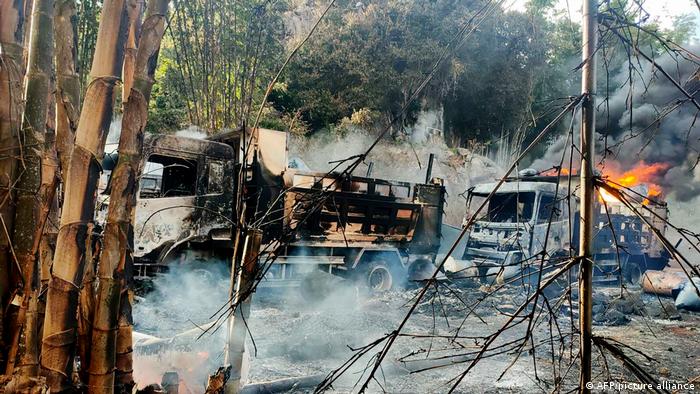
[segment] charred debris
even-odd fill
[[[658,351],[675,347],[688,359],[695,358],[700,305],[700,269],[695,258],[681,252],[681,246],[700,256],[700,235],[669,222],[669,207],[663,200],[670,163],[644,163],[611,154],[627,141],[643,139],[642,150],[655,139],[648,133],[678,110],[698,112],[698,55],[630,20],[624,4],[583,0],[582,21],[581,94],[555,100],[549,122],[520,143],[498,179],[469,186],[462,226],[452,227],[443,222],[448,192],[442,179],[434,174],[437,157],[431,154],[416,183],[374,177],[370,155],[395,128],[453,54],[503,2],[487,2],[466,19],[389,120],[362,153],[331,160],[331,171],[315,172],[288,157],[288,133],[260,127],[261,116],[279,76],[336,2],[331,0],[303,39],[292,49],[268,85],[256,116],[251,116],[253,96],[240,98],[240,128],[201,139],[145,133],[159,52],[171,10],[184,11],[168,1],[102,1],[92,64],[81,104],[74,22],[78,1],[0,1],[0,86],[2,155],[0,159],[0,296],[1,392],[260,393],[294,391],[475,391],[489,383],[497,392],[510,373],[528,378],[509,381],[507,388],[520,391],[590,392],[595,383],[633,384],[658,392],[693,389],[698,382],[697,363],[684,364]],[[316,331],[301,340],[307,350],[257,343],[254,300],[265,288],[296,288],[302,300],[327,300],[329,304],[316,317],[337,316],[349,305],[382,325],[382,332],[363,332],[350,343],[321,339],[329,333]],[[642,129],[631,112],[629,133],[596,134],[600,93],[597,72],[608,67],[606,52],[614,47],[628,53],[627,97],[634,97],[634,79],[647,73],[669,85],[673,99]],[[206,323],[161,337],[141,331],[134,312],[156,294],[158,279],[177,277],[182,267],[202,268],[204,297],[211,305],[216,290],[224,294]],[[249,355],[258,353],[258,345],[301,359],[327,355],[316,369],[295,370],[299,375],[248,382]],[[549,140],[556,126],[569,120],[568,131],[557,138],[544,158],[552,167],[522,170],[539,144]],[[283,331],[285,319],[317,321],[308,313],[280,309],[258,329]],[[118,95],[124,107],[117,151],[104,150]],[[647,54],[639,34],[652,36],[667,53],[661,60]],[[435,383],[412,382],[406,377],[438,371]],[[631,331],[658,331],[668,326],[667,338],[634,336]],[[200,389],[190,371],[205,369],[208,380]],[[168,312],[154,307],[156,319],[145,324],[165,325]],[[183,284],[165,298],[187,297],[191,288]],[[182,370],[158,370],[165,361],[187,365]],[[184,321],[190,319],[186,298],[179,306]],[[205,340],[214,343],[205,353],[194,348]],[[215,276],[207,270],[218,261],[224,269]],[[52,46],[55,31],[66,41]],[[141,356],[157,354],[151,365]],[[686,134],[686,143],[696,123],[693,119]],[[669,58],[676,62],[676,71],[669,70]],[[353,318],[339,321],[352,328]]]

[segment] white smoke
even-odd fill
[[[175,132],[175,136],[197,139],[204,139],[208,137],[208,134],[202,129],[196,126],[192,126]]]
[[[107,136],[105,151],[106,152],[116,151],[119,141],[122,125],[122,114],[118,114],[113,117]],[[191,126],[174,132],[176,136],[198,139],[204,139],[208,137],[208,135],[206,131],[196,126]]]
[[[303,376],[328,372],[352,354],[349,347],[359,347],[382,336],[401,319],[403,311],[394,307],[387,309],[385,302],[396,303],[396,293],[387,293],[383,299],[372,298],[362,285],[311,268],[304,278],[305,291],[288,281],[289,287],[271,288],[265,280],[254,294],[251,315],[247,322],[252,337],[247,339],[244,381],[251,382],[265,381],[286,376]],[[223,365],[223,357],[226,335],[226,324],[211,333],[202,334],[212,321],[212,317],[228,300],[230,277],[225,262],[208,262],[204,265],[192,262],[170,268],[170,272],[154,278],[152,290],[136,301],[133,311],[135,324],[134,367],[135,378],[140,387],[159,382],[165,372],[177,372],[181,381],[181,392],[204,392],[207,376]],[[412,295],[404,294],[399,299],[409,299]]]
[[[177,372],[179,376],[193,392],[204,392],[208,375],[214,373],[223,363],[223,352],[225,340],[225,327],[206,334],[203,330],[212,320],[212,316],[228,301],[229,286],[228,271],[224,262],[210,261],[205,266],[196,263],[180,266],[171,266],[170,272],[155,277],[152,283],[152,290],[137,299],[133,308],[133,314],[135,325],[135,350],[134,363],[135,378],[140,387],[153,383],[160,383],[163,373],[171,371]]]
[[[383,140],[370,153],[363,164],[353,174],[357,176],[365,176],[370,162],[373,163],[372,177],[417,183],[425,182],[428,160],[431,153],[437,155],[431,175],[443,179],[448,193],[445,222],[456,226],[460,226],[465,213],[465,199],[459,195],[475,184],[492,181],[502,175],[502,171],[493,161],[461,148],[449,148],[439,136],[433,135],[428,142],[414,143]],[[293,137],[289,144],[290,156],[301,158],[306,165],[315,171],[323,172],[331,170],[336,164],[332,162],[364,153],[377,137],[363,130],[357,129],[344,135],[323,133],[308,137]]]

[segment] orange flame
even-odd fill
[[[561,172],[556,168],[551,168],[548,170],[540,173],[539,175],[544,176],[563,176],[574,175],[578,172],[574,169],[573,173],[572,171],[567,168],[561,168]]]
[[[643,202],[644,206],[648,204],[650,198],[655,198],[661,196],[663,189],[657,184],[652,182],[671,166],[666,163],[654,163],[648,164],[642,161],[632,169],[621,173],[614,168],[606,168],[605,172],[605,176],[609,181],[613,182],[612,186],[617,188],[624,187],[633,187],[644,183],[648,189],[646,197]],[[600,192],[600,199],[609,202],[617,202],[617,199],[609,193],[601,189]]]

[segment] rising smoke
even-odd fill
[[[369,163],[373,163],[372,177],[417,183],[425,182],[428,159],[431,153],[437,155],[431,176],[443,179],[447,192],[447,198],[445,222],[454,226],[460,226],[465,214],[465,200],[462,195],[468,188],[481,182],[491,182],[503,173],[501,168],[490,159],[461,148],[451,148],[446,145],[440,134],[430,135],[430,133],[420,132],[427,140],[411,142],[380,141],[354,173],[357,176],[366,176]],[[375,136],[363,130],[358,129],[343,135],[325,133],[303,138],[294,137],[289,144],[290,158],[299,157],[313,171],[325,172],[333,168],[336,161],[364,153],[375,140]]]
[[[691,102],[687,101],[683,93],[656,68],[640,58],[639,62],[633,60],[632,84],[627,65],[623,66],[621,72],[610,80],[611,91],[606,101],[606,91],[599,86],[597,105],[596,147],[600,169],[605,173],[609,170],[619,173],[635,168],[642,162],[646,165],[656,165],[659,170],[650,175],[649,181],[661,186],[667,195],[680,201],[687,201],[695,197],[700,191],[700,171],[696,166],[700,153],[700,121],[696,121],[698,110]],[[697,63],[667,54],[656,59],[657,63],[698,100],[700,96],[700,76]],[[564,135],[551,144],[543,157],[533,162],[532,167],[542,171],[558,164],[564,154],[566,164],[569,158],[565,153],[570,147]],[[579,126],[577,121],[574,126],[574,141],[578,144]],[[687,48],[696,54],[700,46]],[[578,161],[578,155],[574,156],[574,162]]]
[[[338,278],[314,269],[302,281],[307,287],[305,291],[291,282],[287,286],[271,288],[269,283],[263,281],[253,296],[252,312],[248,324],[253,337],[247,340],[243,376],[250,383],[291,376],[296,377],[329,372],[330,366],[339,364],[352,354],[348,346],[357,347],[379,338],[398,322],[402,311],[384,304],[396,297],[393,292],[386,295],[386,299],[378,300],[370,296],[365,289],[351,281]],[[134,308],[134,350],[135,378],[140,387],[153,383],[159,383],[164,372],[177,372],[180,378],[180,393],[204,393],[207,377],[223,365],[226,334],[226,324],[217,324],[209,333],[204,333],[212,324],[219,308],[228,302],[230,272],[223,261],[210,261],[205,264],[191,263],[171,267],[170,271],[154,278],[150,291],[137,298]]]
[[[225,329],[214,330],[210,333],[204,333],[204,329],[220,307],[227,302],[229,289],[228,271],[224,262],[210,261],[206,266],[194,264],[172,267],[168,273],[154,277],[151,290],[136,300],[133,311],[135,324],[134,345],[135,380],[142,386],[153,383],[159,383],[162,375],[166,372],[176,372],[192,392],[204,392],[208,376],[223,364],[223,352],[225,340]]]

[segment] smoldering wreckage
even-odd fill
[[[374,178],[371,164],[363,177],[340,172],[311,172],[299,158],[289,158],[286,133],[259,129],[224,133],[203,140],[177,136],[147,136],[136,210],[134,275],[141,289],[134,309],[136,328],[134,334],[135,376],[145,390],[155,392],[219,392],[226,385],[235,385],[240,392],[305,392],[327,380],[329,363],[347,357],[349,350],[392,328],[398,310],[415,295],[417,286],[431,278],[453,287],[440,306],[448,323],[463,312],[448,297],[481,299],[497,285],[508,289],[490,309],[481,304],[477,308],[487,321],[522,300],[548,271],[553,270],[576,249],[578,234],[577,178],[563,171],[522,170],[491,195],[497,184],[486,182],[472,186],[466,193],[465,224],[488,196],[488,204],[449,258],[445,253],[460,229],[442,222],[447,192],[440,177],[433,177],[434,155],[429,158],[423,184]],[[641,197],[632,204],[613,191],[601,189],[596,206],[594,323],[615,331],[616,326],[638,325],[645,317],[696,334],[700,302],[693,283],[689,283],[675,257],[664,246],[668,208],[657,185],[646,184],[631,171],[611,181]],[[456,362],[398,358],[391,374],[406,374],[448,366]],[[97,208],[98,224],[107,210],[110,172],[119,156],[116,151],[104,157],[103,197]],[[419,380],[391,387],[388,391],[427,392],[432,390]],[[242,214],[255,228],[237,239],[235,218]],[[560,305],[562,319],[577,313],[575,309]],[[435,308],[421,307],[416,313],[434,316]],[[352,383],[340,382],[334,388],[352,390]],[[301,335],[285,325],[293,325],[308,332]],[[231,271],[231,261],[243,261],[242,266]],[[228,304],[237,305],[233,314],[227,311]],[[436,272],[436,267],[447,256],[444,267]],[[562,290],[566,284],[551,287]]]
[[[559,100],[561,112],[525,147],[519,140],[509,169],[447,190],[439,151],[410,183],[378,176],[368,156],[400,119],[394,117],[363,153],[330,158],[330,171],[313,172],[299,159],[288,158],[287,134],[257,127],[269,94],[286,65],[321,22],[332,1],[271,80],[253,126],[199,139],[170,135],[143,136],[170,1],[139,2],[103,1],[91,69],[81,106],[76,68],[75,38],[66,24],[75,24],[76,9],[60,7],[54,49],[52,1],[2,1],[2,76],[0,126],[6,156],[2,158],[2,204],[2,269],[14,288],[3,286],[1,392],[18,393],[76,392],[258,393],[281,392],[550,392],[587,391],[589,384],[610,381],[639,383],[659,391],[694,389],[700,378],[697,351],[700,301],[698,257],[686,258],[673,238],[700,254],[700,235],[670,224],[662,189],[649,174],[666,165],[665,175],[696,176],[690,159],[669,147],[685,139],[687,151],[699,151],[690,135],[699,111],[697,62],[650,57],[616,27],[632,25],[614,9],[599,9],[597,1],[583,1],[582,92]],[[658,108],[673,102],[673,110],[649,122],[667,130],[663,139],[648,139],[639,151],[650,144],[665,154],[649,164],[630,154],[619,164],[622,173],[593,173],[597,35],[600,27],[602,37],[613,35],[651,64],[640,73],[661,73],[672,89],[656,92],[657,106],[632,94],[652,95],[650,89],[630,91],[620,88],[606,106],[608,118],[621,118],[633,104],[648,103],[647,116],[657,117]],[[518,171],[536,144],[563,119],[581,110],[580,146],[575,145],[572,131],[549,149],[571,148],[570,160]],[[400,111],[415,103],[437,70],[500,3],[478,10],[458,31]],[[102,157],[119,81],[124,81],[120,151]],[[467,198],[462,225],[443,220],[462,195]],[[622,126],[606,132],[606,154],[627,139]],[[62,200],[56,238],[43,228],[57,200]],[[684,182],[675,195],[696,195],[698,182]],[[580,185],[572,172],[574,147],[580,151]],[[649,123],[629,114],[630,133]],[[56,141],[52,141],[51,117],[55,103]],[[698,57],[678,45],[679,56]],[[551,151],[542,158],[555,161],[560,153]],[[358,176],[360,165],[369,164],[365,176]],[[416,174],[413,166],[394,166]],[[468,163],[462,156],[447,163]],[[13,219],[10,232],[3,218]],[[665,70],[674,68],[679,81]],[[66,182],[58,190],[60,173]]]

